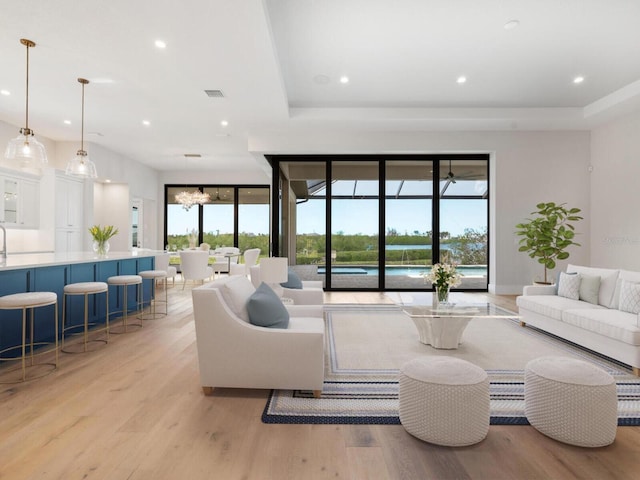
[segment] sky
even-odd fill
[[[378,212],[376,200],[334,200],[332,225],[334,233],[341,231],[345,234],[366,234],[371,235],[377,233]],[[487,200],[441,200],[441,231],[447,231],[453,236],[460,235],[466,227],[481,230],[487,227]],[[387,202],[386,227],[395,229],[399,234],[412,233],[416,230],[422,233],[431,229],[431,200],[402,200]],[[297,229],[299,233],[325,233],[325,222],[324,201],[311,200],[298,205]],[[239,232],[269,233],[269,209],[267,205],[241,205],[239,213]],[[233,205],[206,205],[204,213],[204,231],[209,232],[219,230],[221,234],[233,232]],[[182,235],[197,227],[198,208],[194,207],[187,211],[176,205],[169,205],[169,235]]]

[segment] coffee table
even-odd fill
[[[506,314],[498,310],[495,305],[488,303],[452,303],[442,306],[432,305],[432,295],[426,292],[410,293],[403,293],[391,292],[386,295],[402,308],[403,312],[411,318],[417,328],[420,342],[429,345],[437,349],[457,349],[462,342],[462,335],[470,320],[474,318],[513,318],[514,314]]]

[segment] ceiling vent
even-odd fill
[[[201,158],[201,154],[193,153],[185,153],[184,156],[186,158]]]
[[[205,90],[206,95],[213,98],[224,98],[224,95],[222,91],[220,90]]]

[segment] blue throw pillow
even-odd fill
[[[247,307],[250,323],[257,326],[287,329],[289,322],[289,313],[278,296],[268,285],[263,282],[249,298],[247,303]]]
[[[301,279],[298,276],[292,269],[288,269],[288,278],[287,282],[279,284],[284,288],[297,289],[301,289],[303,288]]]

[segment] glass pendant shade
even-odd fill
[[[26,47],[26,97],[25,120],[25,127],[20,129],[20,134],[15,138],[10,140],[5,151],[5,157],[7,160],[19,163],[20,168],[39,168],[46,165],[48,161],[44,145],[35,138],[34,133],[29,127],[29,48],[33,48],[36,44],[32,41],[27,39],[20,39],[20,43]]]
[[[76,155],[67,164],[65,171],[66,175],[84,178],[89,178],[93,179],[97,178],[97,171],[94,162],[90,160],[85,151],[79,150]]]
[[[89,158],[86,151],[84,149],[84,86],[90,82],[87,80],[82,78],[78,78],[78,82],[82,84],[82,109],[81,132],[81,147],[73,158],[68,161],[65,171],[65,174],[69,176],[94,179],[98,176],[95,164]]]
[[[15,138],[10,140],[5,151],[5,159],[18,162],[21,168],[38,168],[47,164],[48,161],[44,145],[37,140],[31,131],[25,135],[25,129],[21,129],[20,134]]]

